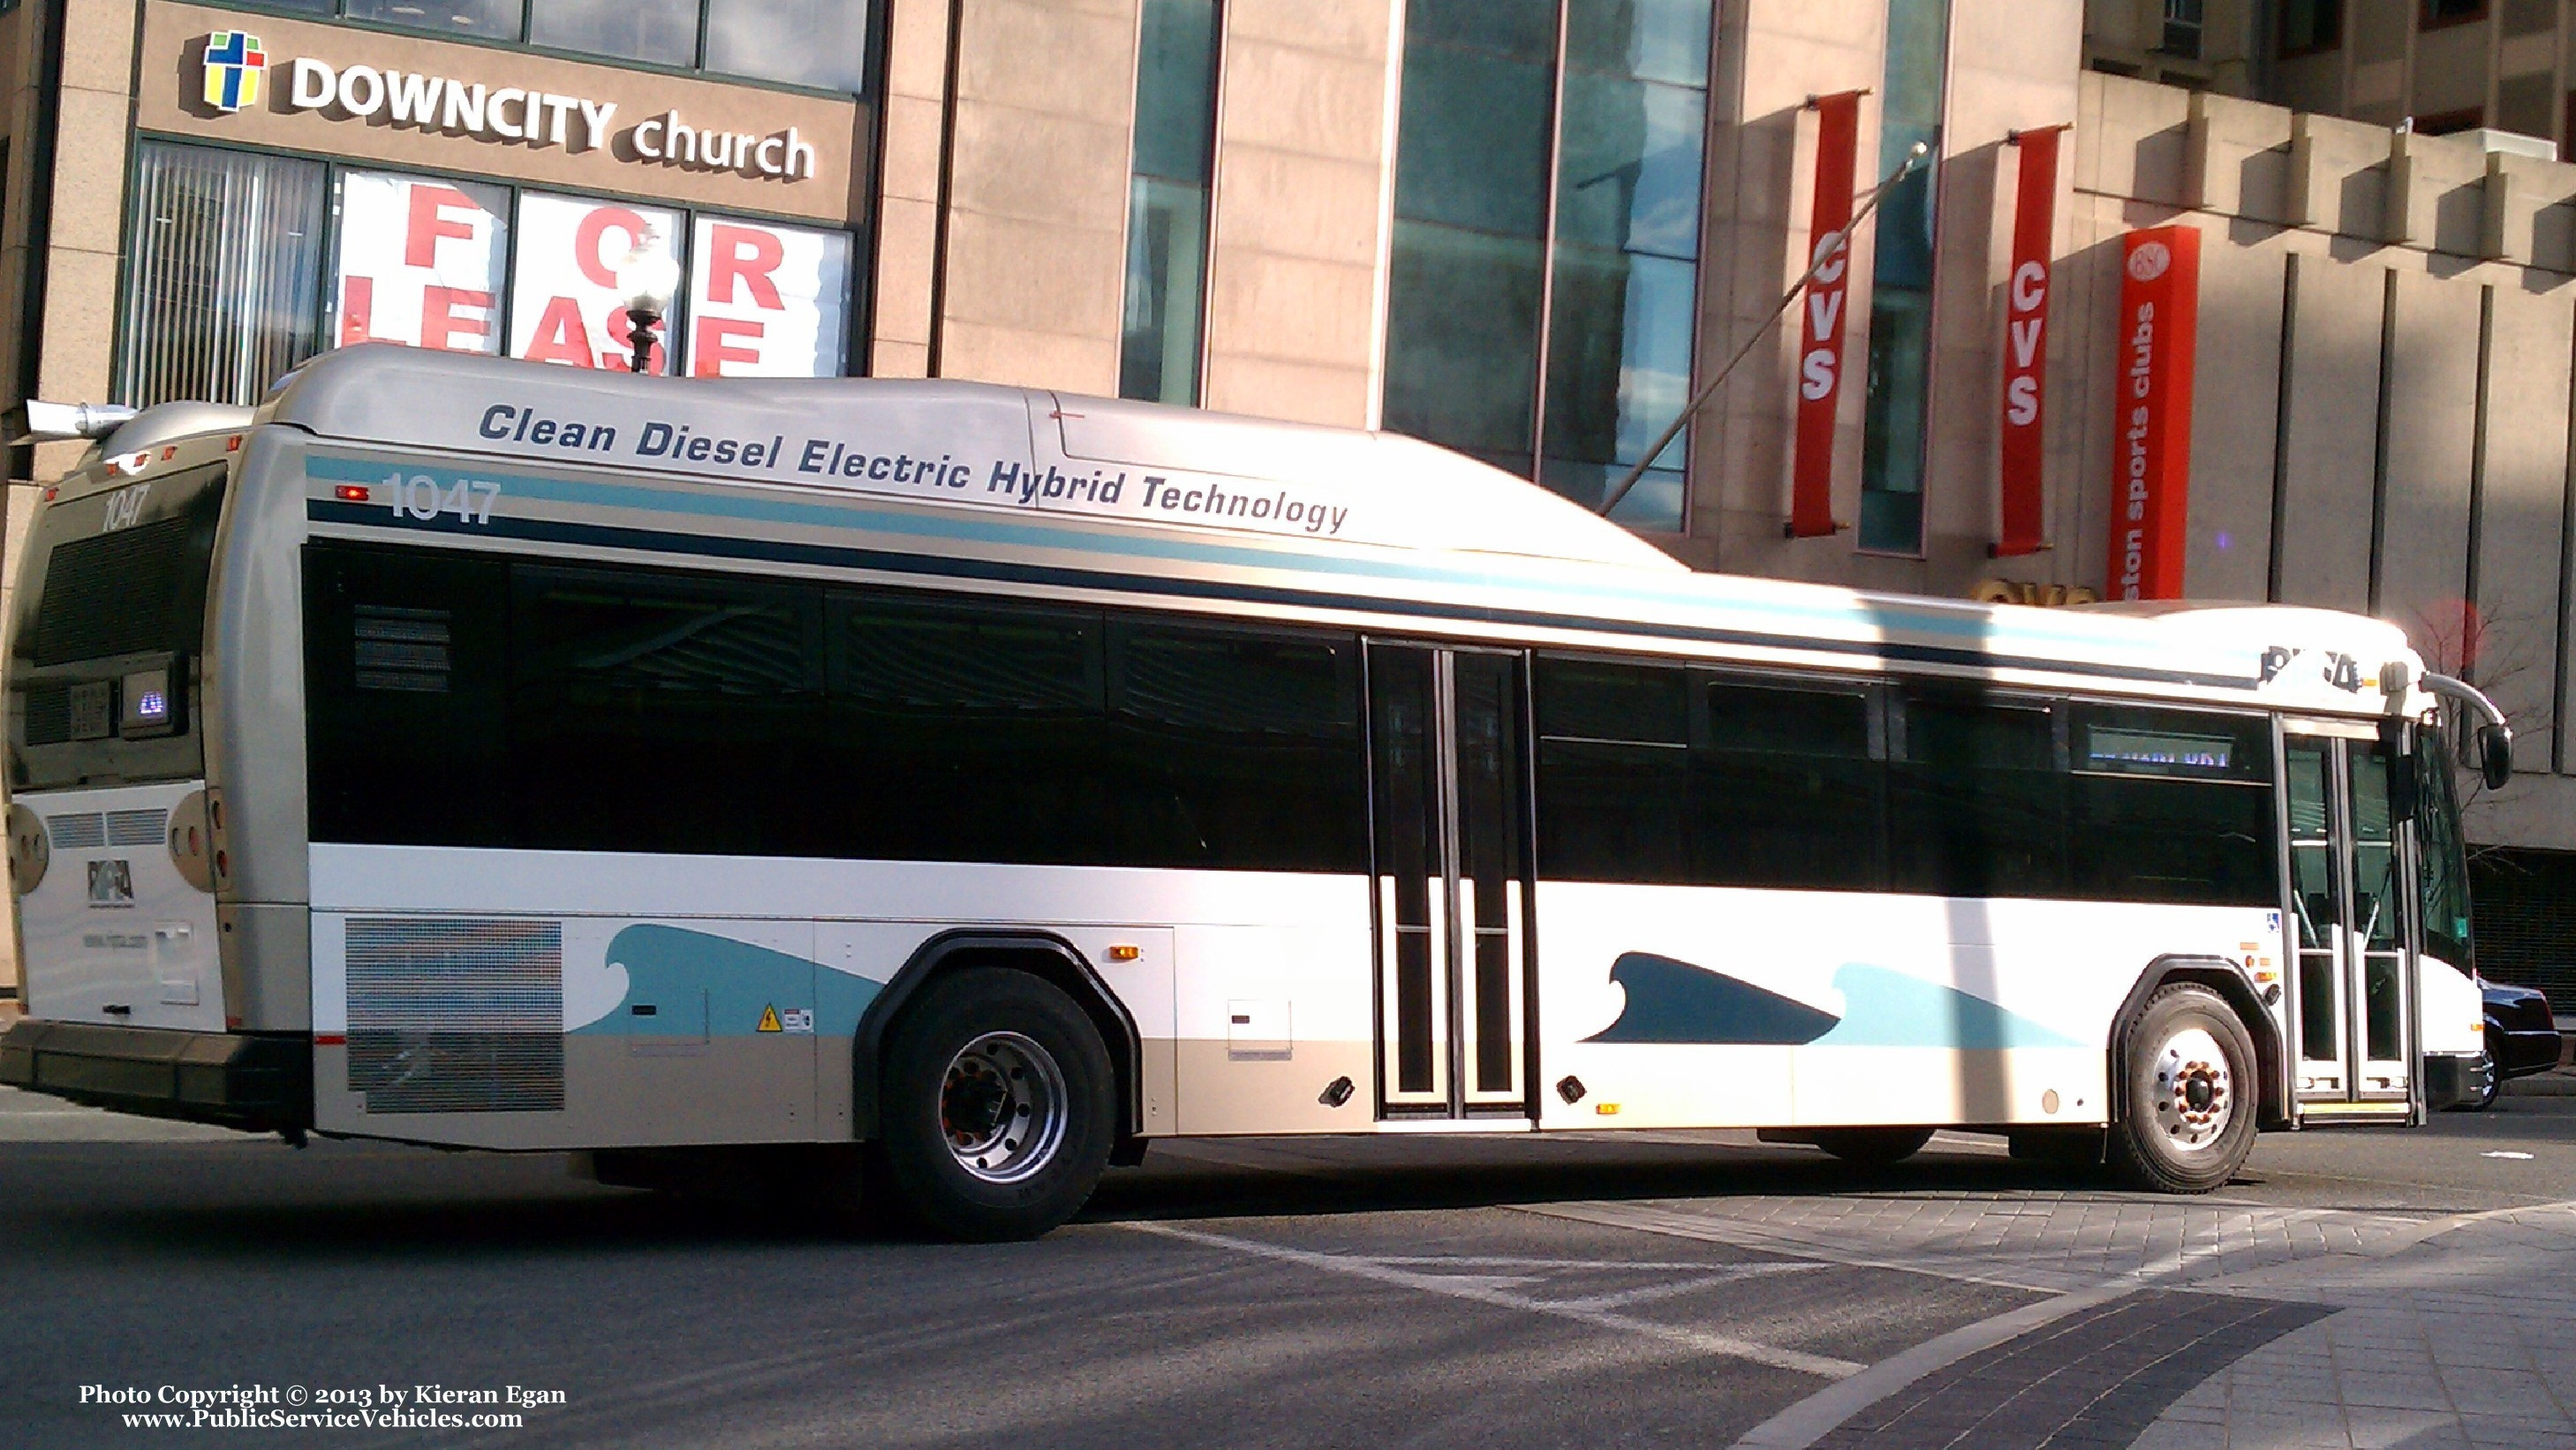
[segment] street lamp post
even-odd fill
[[[616,267],[617,287],[630,324],[630,371],[640,375],[650,371],[655,329],[665,317],[679,282],[679,264],[659,246],[659,232],[648,227]]]

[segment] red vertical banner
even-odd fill
[[[1848,230],[1853,212],[1859,90],[1815,98],[1818,120],[1815,182],[1810,226],[1811,266],[1825,246],[1837,250],[1819,267],[1805,293],[1800,314],[1799,402],[1795,445],[1790,536],[1820,537],[1837,531],[1832,515],[1832,468],[1836,416],[1841,395],[1850,252]]]
[[[2199,232],[2186,225],[2132,231],[2125,236],[2118,343],[2117,398],[2107,597],[2114,599],[2171,599],[2183,596],[2198,288]]]
[[[2052,274],[2054,205],[2058,147],[2062,126],[2019,133],[2020,164],[2010,267],[2007,283],[1999,452],[2000,538],[1993,552],[1999,557],[2031,554],[2045,547],[2043,467],[2048,305]]]

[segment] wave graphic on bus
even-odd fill
[[[1993,1049],[2082,1046],[2076,1039],[1970,993],[1876,966],[1849,963],[1836,970],[1831,986],[1843,998],[1844,1012],[1837,1014],[1694,964],[1646,952],[1628,952],[1618,956],[1608,975],[1626,994],[1619,1018],[1583,1041],[1588,1043]]]

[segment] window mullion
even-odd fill
[[[1566,90],[1567,39],[1569,27],[1568,0],[1557,3],[1548,146],[1546,156],[1545,193],[1532,402],[1529,478],[1537,481],[1543,477],[1546,441],[1548,376],[1550,370],[1553,317]]]

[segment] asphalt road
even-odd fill
[[[83,1403],[84,1387],[215,1390],[367,1391],[381,1417],[383,1388],[557,1392],[514,1429],[230,1431],[218,1444],[1305,1446],[1727,1445],[1766,1420],[1914,1347],[2012,1315],[2061,1291],[1999,1246],[1992,1273],[1834,1247],[1813,1225],[1971,1212],[2033,1226],[2184,1220],[2181,1206],[2003,1159],[1998,1144],[1945,1136],[1915,1162],[1875,1176],[1737,1133],[1529,1140],[1271,1140],[1158,1146],[1141,1168],[1115,1171],[1084,1218],[1034,1245],[962,1247],[838,1234],[766,1215],[583,1185],[554,1157],[511,1158],[360,1144],[284,1145],[101,1121],[13,1095],[0,1104],[0,1240],[8,1308],[0,1317],[0,1443],[32,1447],[140,1444],[189,1437],[123,1426],[122,1414],[169,1408]],[[2427,1130],[2271,1136],[2218,1206],[2242,1218],[2381,1225],[2576,1199],[2576,1098],[2509,1098],[2490,1115],[2446,1115]],[[511,1408],[450,1403],[454,1415]]]

